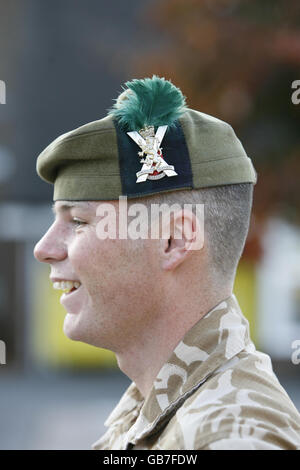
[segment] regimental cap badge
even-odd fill
[[[166,162],[168,156],[163,154],[161,145],[164,137],[168,129],[175,126],[175,121],[187,110],[185,100],[181,90],[176,87],[169,81],[154,75],[152,78],[136,79],[125,83],[126,88],[119,96],[109,113],[117,120],[119,125],[127,134],[141,149],[137,153],[140,161],[143,165],[140,171],[136,173],[137,178],[136,183],[145,182],[148,178],[153,180],[162,178],[166,175],[169,177],[177,175],[174,166]]]

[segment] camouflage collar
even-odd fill
[[[129,443],[135,444],[146,436],[149,436],[163,426],[166,419],[170,418],[188,397],[211,376],[221,369],[223,365],[232,359],[250,342],[248,322],[241,311],[234,295],[233,295],[227,299],[221,302],[196,323],[185,335],[183,339],[177,345],[169,359],[162,367],[155,380],[149,395],[144,400],[134,382],[128,388],[117,406],[106,420],[105,425],[110,427],[107,434],[93,445],[98,448],[104,438],[107,443],[108,435],[114,437],[113,441],[115,445],[117,436],[118,445],[126,449]]]

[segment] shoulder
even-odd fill
[[[277,449],[295,449],[300,447],[300,415],[273,373],[269,357],[256,351],[252,354],[241,353],[226,365],[221,368],[201,386],[185,400],[165,429],[165,437],[173,440],[174,444],[184,449]]]

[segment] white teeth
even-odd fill
[[[53,283],[53,288],[59,290],[64,290],[69,291],[73,288],[77,289],[80,287],[81,283],[77,281],[57,281]]]

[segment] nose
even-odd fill
[[[38,261],[46,263],[50,263],[56,261],[60,261],[66,258],[67,254],[67,248],[64,239],[63,234],[56,228],[54,223],[49,229],[46,233],[36,245],[33,252],[34,256]]]

